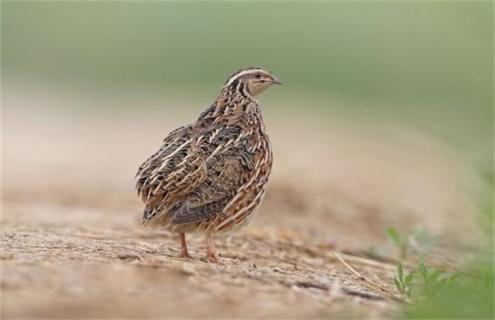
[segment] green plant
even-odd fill
[[[494,319],[495,313],[494,299],[495,269],[493,257],[493,223],[494,211],[493,192],[495,184],[493,169],[482,172],[486,182],[486,192],[482,195],[480,203],[480,214],[476,216],[480,221],[481,230],[485,231],[488,239],[484,248],[478,252],[475,259],[465,264],[461,272],[447,273],[425,265],[422,257],[417,268],[412,290],[413,294],[410,299],[414,303],[405,308],[404,317],[410,319]],[[420,234],[415,236],[420,246],[427,247],[431,245],[425,236]]]
[[[399,262],[397,266],[397,275],[398,276],[394,277],[394,282],[395,286],[400,293],[404,295],[411,300],[412,296],[413,282],[416,271],[412,271],[404,275],[404,271],[402,263]]]
[[[421,298],[405,310],[405,317],[411,319],[483,319],[493,319],[494,315],[494,268],[492,261],[473,261],[470,268],[474,268],[469,272],[457,273],[446,275],[426,266],[420,264],[421,270],[422,285],[427,285],[419,292]]]
[[[387,237],[394,247],[395,246],[398,250],[400,259],[405,259],[409,251],[414,250],[422,259],[428,253],[435,242],[436,238],[428,233],[425,228],[418,228],[407,234],[401,235],[396,229],[391,227],[386,230]]]
[[[451,274],[448,274],[441,271],[432,267],[427,267],[422,260],[418,265],[418,270],[422,280],[421,292],[424,297],[434,296],[442,289],[449,285],[455,284],[456,280],[461,272],[455,272]]]
[[[447,273],[432,267],[427,267],[421,259],[415,270],[405,272],[403,265],[400,261],[397,265],[397,274],[394,278],[394,284],[397,290],[411,301],[418,303],[427,298],[435,296],[440,291],[446,288],[446,287],[455,285],[460,273],[461,272]]]

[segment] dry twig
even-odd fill
[[[378,290],[389,298],[395,301],[403,303],[407,303],[407,301],[389,292],[388,290],[381,286],[375,283],[361,274],[357,271],[344,260],[340,255],[333,251],[332,250],[333,255],[348,269],[360,280],[369,285],[367,286]]]

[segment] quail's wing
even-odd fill
[[[171,211],[173,216],[172,222],[176,224],[183,224],[197,222],[213,217],[221,213],[224,209],[234,198],[238,194],[239,190],[249,179],[249,174],[253,168],[254,158],[254,153],[250,152],[245,142],[247,138],[240,133],[241,129],[235,126],[221,129],[202,147],[202,149],[209,149],[208,155],[204,163],[206,171],[206,178],[200,183],[181,201],[177,203]]]
[[[184,174],[193,172],[192,167],[199,166],[199,159],[191,159],[191,144],[193,137],[193,130],[191,124],[177,129],[173,131],[164,139],[162,147],[139,167],[136,177],[136,187],[139,195],[148,206],[160,201],[166,193],[171,196],[180,192],[180,188],[176,184],[184,179]]]

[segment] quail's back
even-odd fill
[[[214,103],[202,113],[196,122],[179,128],[173,131],[164,139],[161,148],[140,166],[137,175],[137,190],[145,204],[143,223],[163,227],[170,231],[181,233],[196,231],[202,231],[208,234],[231,230],[241,226],[250,220],[254,211],[263,199],[272,166],[272,150],[263,120],[260,106],[254,97],[270,85],[281,83],[265,69],[251,67],[239,71],[228,79]]]

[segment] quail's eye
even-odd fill
[[[254,76],[258,79],[262,78],[261,77],[261,73],[260,75],[259,73]]]

